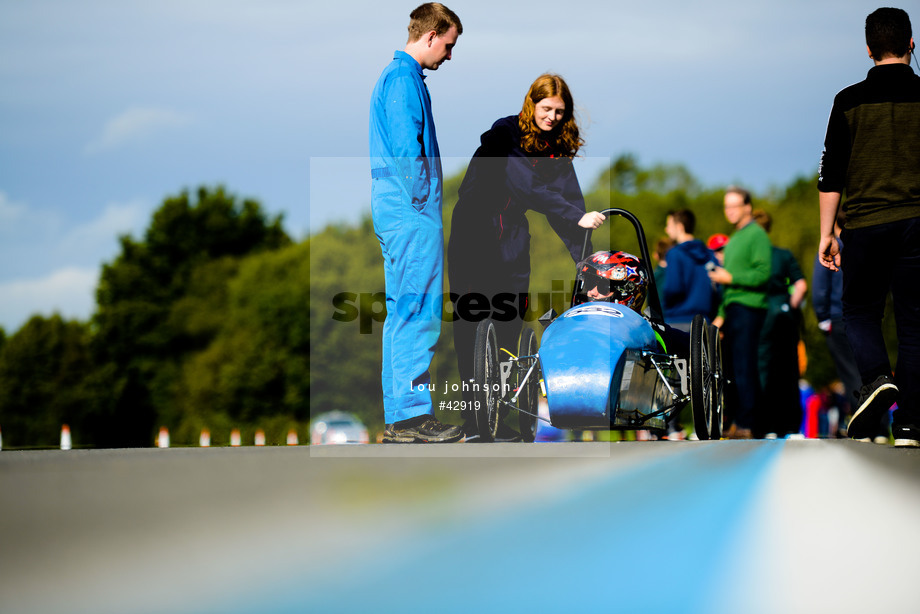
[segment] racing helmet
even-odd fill
[[[648,289],[648,280],[646,271],[637,257],[625,252],[597,251],[577,265],[577,277],[580,290],[579,294],[583,301],[608,301],[627,306],[640,314]],[[596,287],[600,297],[590,297],[586,294]]]

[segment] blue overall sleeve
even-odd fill
[[[400,185],[406,189],[414,207],[419,210],[428,202],[431,186],[430,160],[424,147],[423,138],[425,122],[425,106],[420,96],[427,96],[427,91],[419,89],[414,79],[410,76],[397,73],[387,82],[384,93],[386,102],[385,107],[390,130],[390,143],[397,168]]]

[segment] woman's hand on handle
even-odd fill
[[[601,225],[606,218],[604,215],[597,211],[590,211],[583,216],[578,223],[578,226],[588,229],[596,229]]]

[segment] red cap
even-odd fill
[[[715,234],[710,236],[707,243],[708,248],[714,251],[717,251],[725,247],[725,246],[729,241],[729,237],[724,234]]]

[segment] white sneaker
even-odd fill
[[[920,429],[912,425],[905,426],[892,426],[892,433],[894,437],[894,447],[920,447]]]

